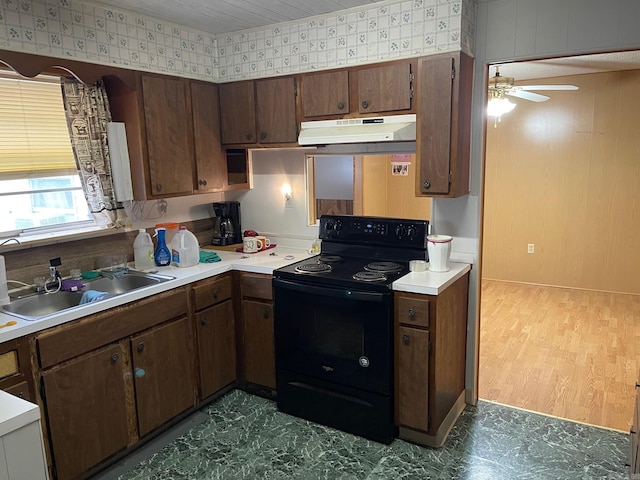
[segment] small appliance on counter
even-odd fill
[[[223,202],[216,202],[212,203],[215,216],[214,223],[212,245],[221,246],[237,244],[242,244],[242,232],[240,216],[240,202],[236,201],[225,201]]]

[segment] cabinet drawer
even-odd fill
[[[187,315],[187,299],[186,288],[183,287],[156,295],[129,305],[124,305],[93,316],[86,317],[70,324],[63,325],[36,336],[41,368],[46,368],[89,351],[93,350],[109,343],[114,342],[145,329],[177,317]]]
[[[231,277],[227,275],[223,277],[214,279],[215,280],[200,283],[193,287],[194,295],[194,307],[196,311],[198,311],[231,298],[232,292],[232,284]]]
[[[272,275],[263,275],[246,273],[242,275],[241,283],[242,289],[242,296],[245,297],[258,298],[266,300],[273,300],[272,281]]]
[[[429,327],[429,313],[430,299],[419,298],[421,299],[402,296],[398,298],[397,311],[397,317],[400,324],[425,327],[425,329]]]
[[[11,394],[28,401],[31,401],[31,399],[27,382],[24,381],[10,387],[4,389],[4,391]]]

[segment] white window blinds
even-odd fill
[[[23,79],[12,72],[0,71],[0,178],[24,178],[36,176],[64,175],[77,173],[71,146],[62,99],[60,80],[56,77],[41,75],[32,80]]]

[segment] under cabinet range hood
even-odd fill
[[[359,143],[416,141],[416,114],[403,115],[344,119],[302,122],[298,141],[299,145],[325,145]]]

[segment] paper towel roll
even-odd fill
[[[10,303],[10,299],[8,293],[7,281],[5,264],[5,260],[4,256],[0,255],[0,305],[5,305]]]

